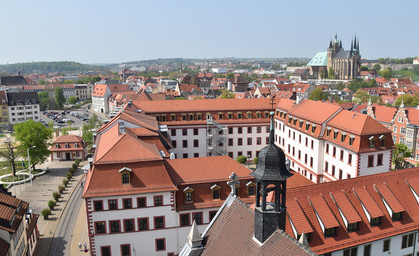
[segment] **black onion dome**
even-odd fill
[[[269,144],[260,150],[258,157],[258,162],[256,170],[250,174],[254,177],[259,181],[284,181],[293,175],[287,170],[286,165],[285,155],[281,149],[273,143],[274,134],[273,125],[273,113],[271,113],[271,128],[269,140]]]

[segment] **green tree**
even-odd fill
[[[389,79],[393,76],[391,68],[386,68],[386,69],[379,71],[379,74],[383,77],[388,80]]]
[[[362,91],[361,89],[357,91],[353,96],[354,100],[352,100],[356,103],[360,103],[359,104],[368,102],[371,98],[371,97],[368,93],[363,90]]]
[[[378,71],[381,70],[381,65],[377,63],[377,64],[374,65],[373,68],[374,71]]]
[[[53,130],[44,126],[43,124],[30,119],[26,121],[13,126],[15,132],[14,136],[16,141],[19,142],[18,151],[21,156],[26,156],[28,147],[30,148],[29,153],[30,157],[30,161],[33,169],[35,172],[35,165],[43,163],[47,158],[50,154],[49,148],[50,146],[49,140],[52,138]]]
[[[361,66],[361,71],[369,71],[368,67],[364,66]]]
[[[227,79],[233,79],[234,78],[234,74],[232,73],[227,73],[226,76]]]
[[[13,178],[16,174],[16,170],[15,161],[18,156],[18,155],[15,151],[15,146],[10,140],[6,140],[4,143],[4,144],[0,151],[0,156],[1,156],[7,159],[7,160],[10,164],[12,168],[12,172]]]
[[[393,150],[393,156],[392,160],[396,170],[404,168],[405,164],[405,158],[411,157],[412,155],[412,150],[407,147],[406,145],[399,143],[394,143],[395,147]]]
[[[237,155],[236,161],[242,164],[245,164],[247,160],[246,156],[240,155],[238,157]]]
[[[277,63],[275,64],[270,68],[273,70],[280,70],[281,68],[281,63]]]
[[[39,93],[38,92],[38,96],[40,104],[40,109],[43,110],[50,109],[51,105],[51,100],[49,95],[47,91],[43,91]]]
[[[231,99],[235,98],[235,97],[234,93],[233,93],[228,90],[222,90],[222,93],[219,98],[222,99]]]
[[[377,85],[376,80],[374,79],[370,79],[372,80],[369,80],[368,84],[369,88],[376,87]]]
[[[73,105],[76,104],[77,100],[78,99],[74,96],[70,96],[68,99],[68,103]]]
[[[41,85],[45,85],[49,84],[49,82],[45,80],[39,80],[38,84]]]
[[[309,97],[310,100],[327,100],[329,95],[331,95],[328,93],[323,91],[321,88],[317,87],[311,93]]]
[[[73,81],[69,79],[67,79],[63,81],[63,84],[73,84]]]
[[[399,96],[394,103],[395,106],[400,106],[400,105],[403,100],[403,104],[408,107],[414,107],[418,106],[419,102],[418,100],[418,96],[417,95],[405,94],[400,96]]]
[[[328,71],[328,79],[335,79],[335,74],[334,69],[330,67]]]
[[[55,100],[57,107],[61,109],[62,108],[64,103],[65,103],[65,100],[63,88],[59,87],[56,87],[54,91],[55,99]]]

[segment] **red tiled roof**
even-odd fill
[[[327,123],[329,125],[352,133],[355,135],[367,135],[384,133],[388,133],[392,132],[375,120],[369,116],[364,114],[360,114],[345,110],[340,112]]]
[[[92,96],[97,97],[104,97],[105,95],[106,89],[108,88],[106,84],[97,84],[93,89],[93,91]]]
[[[73,135],[65,135],[61,136],[52,143],[69,143],[82,142],[83,140],[83,138],[79,136]]]
[[[358,199],[359,199],[360,203],[362,203],[366,209],[366,211],[370,214],[372,218],[377,218],[383,216],[384,216],[383,212],[374,200],[369,192],[366,188],[361,188],[357,189],[353,189],[354,192]]]
[[[344,192],[338,192],[336,193],[330,193],[330,194],[333,198],[340,209],[341,209],[342,213],[345,217],[349,223],[356,223],[361,221],[361,219],[359,215],[354,208]]]
[[[340,225],[339,224],[329,206],[324,199],[323,195],[316,195],[311,197],[309,196],[308,195],[308,199],[311,204],[312,205],[314,210],[317,214],[321,220],[326,229],[331,228],[337,227]]]
[[[388,205],[394,213],[402,212],[405,211],[404,207],[403,207],[395,196],[385,183],[381,184],[375,185],[375,187],[377,191],[382,197],[383,201],[384,199]]]

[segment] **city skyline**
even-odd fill
[[[375,59],[383,57],[401,58],[418,56],[417,47],[418,35],[413,33],[415,21],[415,11],[419,7],[419,3],[414,1],[404,1],[402,5],[391,1],[371,2],[352,1],[338,4],[334,1],[313,2],[309,1],[285,2],[264,1],[258,4],[248,1],[240,2],[232,1],[228,2],[214,1],[208,4],[191,1],[126,1],[122,3],[115,1],[82,1],[78,0],[65,3],[50,1],[33,1],[24,0],[19,2],[7,2],[2,4],[4,12],[0,19],[3,24],[3,35],[12,35],[0,41],[0,64],[37,61],[74,61],[84,63],[116,63],[159,58],[223,58],[227,57],[250,58],[313,57],[318,51],[326,51],[329,41],[336,33],[346,49],[350,48],[351,39],[356,35],[360,42],[361,57],[365,59]]]

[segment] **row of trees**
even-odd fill
[[[64,72],[86,71],[93,70],[107,70],[106,66],[99,66],[83,64],[71,61],[59,61],[57,62],[35,62],[21,63],[0,65],[0,70],[4,71],[9,73],[16,74],[19,70],[25,73],[41,73]]]
[[[41,110],[52,109],[62,109],[64,104],[66,103],[66,100],[64,94],[63,88],[59,87],[55,87],[54,91],[48,89],[43,91],[43,92],[38,93],[39,100],[40,104],[40,108]],[[70,96],[67,101],[70,104],[74,104],[77,102],[77,98],[74,96]]]
[[[380,58],[378,59],[381,64],[412,64],[415,57],[408,57],[403,59],[395,58]]]

